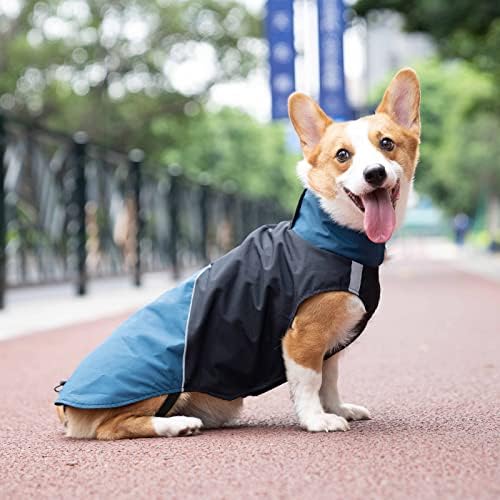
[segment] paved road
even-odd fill
[[[384,294],[382,304],[369,328],[343,358],[342,388],[347,400],[367,405],[374,415],[371,421],[355,423],[348,433],[309,434],[297,429],[285,386],[248,402],[239,426],[186,438],[104,442],[65,440],[51,408],[53,383],[68,375],[82,356],[101,340],[122,318],[101,321],[10,340],[0,343],[0,498],[243,498],[350,499],[365,498],[404,499],[500,499],[499,439],[500,429],[500,285],[456,271],[444,264],[413,261],[409,264],[395,263],[386,265],[383,275]]]

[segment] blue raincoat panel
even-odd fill
[[[136,313],[125,322],[105,341],[84,359],[77,369],[63,387],[56,403],[83,408],[108,408],[121,406],[164,394],[180,392],[183,384],[183,360],[185,344],[186,327],[196,278],[200,272],[175,288],[166,292],[155,301]]]

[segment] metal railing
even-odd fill
[[[14,287],[73,281],[77,295],[85,295],[88,281],[96,278],[129,274],[133,283],[139,287],[143,272],[165,270],[178,277],[182,269],[201,265],[219,256],[241,241],[248,232],[259,225],[276,221],[288,216],[274,200],[255,200],[211,186],[203,174],[197,182],[185,177],[180,166],[172,165],[154,169],[146,165],[142,151],[135,149],[125,154],[88,141],[85,133],[79,132],[71,136],[28,124],[14,118],[0,115],[0,309],[4,306],[5,289]]]

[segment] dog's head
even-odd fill
[[[336,222],[356,230],[364,231],[371,240],[378,243],[387,241],[402,222],[417,162],[420,133],[420,89],[416,73],[410,69],[403,69],[396,74],[386,91],[374,115],[347,122],[334,122],[307,94],[293,93],[289,99],[289,117],[299,137],[304,157],[298,166],[298,173],[305,186],[317,194],[323,207]]]

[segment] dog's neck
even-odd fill
[[[376,267],[383,263],[386,244],[374,243],[363,233],[338,224],[323,210],[317,197],[309,190],[305,190],[302,196],[292,223],[292,229],[301,237],[316,247],[333,252],[349,259],[371,267]]]

